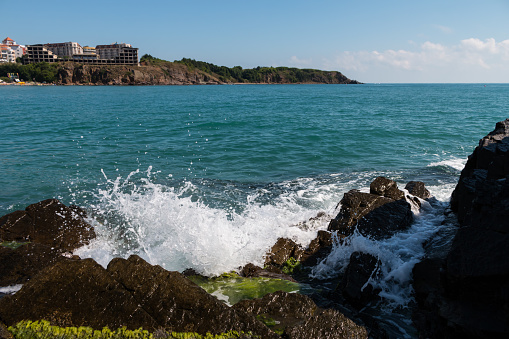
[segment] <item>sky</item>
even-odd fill
[[[8,25],[0,25],[0,39],[10,37],[20,44],[30,44],[74,41],[86,46],[119,42],[129,43],[138,48],[140,57],[145,54],[171,61],[189,58],[229,67],[284,66],[339,71],[349,78],[368,83],[509,83],[509,0],[429,0],[423,1],[369,0],[283,1],[201,0],[175,1],[133,0],[113,1],[105,0],[67,1],[55,0],[49,2],[26,0],[22,1],[0,0],[0,12],[3,18],[13,18]]]

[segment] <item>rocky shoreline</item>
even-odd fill
[[[66,327],[86,326],[98,330],[107,327],[113,330],[124,327],[129,330],[144,329],[160,338],[172,337],[172,332],[197,333],[193,336],[220,335],[226,338],[375,338],[390,337],[373,318],[361,312],[366,306],[377,301],[379,291],[369,281],[380,269],[380,260],[371,254],[358,251],[353,253],[343,274],[327,284],[334,286],[329,290],[306,295],[277,291],[256,299],[244,300],[229,306],[208,293],[190,279],[194,272],[172,272],[148,263],[138,256],[114,259],[104,268],[91,259],[82,259],[72,254],[74,250],[90,242],[96,236],[93,227],[86,222],[86,211],[76,206],[66,206],[53,198],[29,206],[23,211],[12,212],[0,218],[0,286],[24,285],[14,294],[0,295],[0,338],[10,338],[7,328],[26,320],[44,320],[55,326]],[[414,324],[421,338],[482,337],[504,337],[509,335],[509,217],[509,119],[498,123],[495,130],[482,139],[465,166],[451,200],[451,209],[446,211],[447,217],[459,221],[454,239],[448,249],[439,253],[429,250],[421,262],[414,266],[413,277],[416,305],[413,315]],[[378,177],[371,184],[369,193],[352,190],[344,194],[339,214],[331,220],[327,231],[321,231],[306,249],[289,239],[280,238],[266,255],[264,268],[249,264],[239,269],[238,275],[248,279],[259,277],[313,284],[308,275],[309,270],[330,253],[333,246],[344,241],[355,232],[374,239],[384,239],[409,228],[414,221],[412,211],[433,200],[423,182],[409,182],[403,191],[390,179]],[[434,246],[431,239],[425,246]]]

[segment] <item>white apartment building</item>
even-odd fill
[[[61,58],[63,57],[67,57],[72,58],[73,55],[78,54],[83,54],[83,49],[78,42],[65,42],[63,43],[50,43],[44,44],[44,47],[51,52]]]
[[[17,57],[22,57],[26,51],[26,46],[17,44],[13,39],[8,37],[3,40],[0,46],[1,51],[0,62],[15,62]]]

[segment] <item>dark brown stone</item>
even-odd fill
[[[276,243],[271,249],[269,253],[266,256],[265,264],[268,265],[282,266],[290,257],[292,257],[297,260],[299,260],[304,252],[300,245],[296,244],[293,240],[285,238],[279,238]]]
[[[77,212],[75,208],[68,208],[56,199],[48,199],[35,204],[30,205],[23,211],[15,211],[0,218],[0,240],[4,241],[31,242],[43,244],[50,246],[61,252],[68,252],[86,244],[95,236],[92,226],[84,221],[81,213]]]
[[[357,324],[338,311],[331,309],[323,311],[316,315],[309,318],[301,324],[290,328],[287,328],[283,334],[283,338],[294,339],[325,338],[329,339],[358,338],[368,338],[368,332],[364,327]]]
[[[13,339],[13,338],[12,334],[8,331],[7,327],[1,322],[0,323],[0,339]]]
[[[369,302],[375,299],[378,291],[374,289],[373,285],[368,283],[370,278],[376,278],[379,273],[379,267],[380,263],[378,259],[372,255],[361,252],[354,252],[350,257],[350,261],[347,267],[344,275],[338,287],[342,292],[343,296],[354,306],[360,308],[365,306]]]
[[[394,200],[399,200],[405,198],[404,192],[398,189],[396,182],[387,178],[383,177],[377,177],[370,185],[370,193],[375,195],[387,197]]]
[[[405,188],[408,192],[414,196],[418,197],[422,199],[426,199],[431,198],[431,194],[426,188],[424,183],[419,181],[409,181],[405,187]]]

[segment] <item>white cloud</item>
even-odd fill
[[[407,50],[361,51],[354,52],[350,51],[341,53],[331,60],[325,60],[323,66],[329,69],[337,69],[341,71],[353,71],[359,74],[368,76],[372,73],[378,72],[382,69],[389,71],[398,71],[401,75],[408,71],[408,77],[414,77],[420,73],[420,77],[432,80],[433,76],[440,82],[449,74],[450,82],[458,81],[453,77],[459,78],[460,72],[469,72],[481,75],[488,70],[491,81],[498,82],[506,82],[509,77],[509,39],[497,43],[493,38],[482,40],[475,38],[470,38],[449,46],[428,41],[417,47],[413,51]],[[471,81],[483,82],[487,80],[479,79]],[[493,78],[497,74],[497,79]]]

